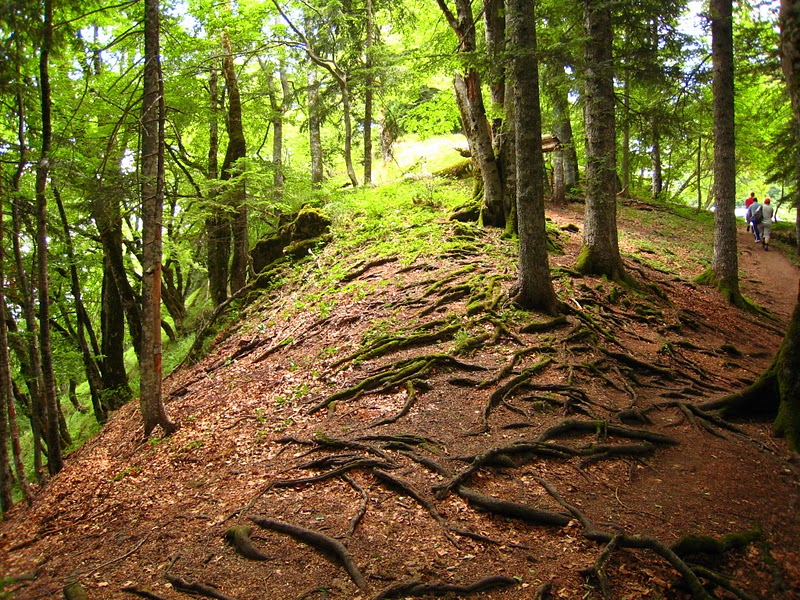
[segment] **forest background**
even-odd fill
[[[343,2],[149,2],[150,18],[143,3],[45,2],[3,5],[0,16],[3,45],[0,136],[2,202],[0,272],[3,284],[0,366],[3,407],[0,499],[3,511],[61,469],[63,455],[96,433],[111,413],[139,394],[141,354],[148,353],[146,312],[156,302],[158,380],[164,335],[166,373],[209,341],[196,335],[258,281],[263,265],[251,255],[257,241],[276,234],[302,205],[335,211],[338,199],[397,179],[474,172],[474,185],[456,216],[517,233],[514,144],[514,108],[522,112],[526,97],[535,103],[537,131],[557,135],[560,145],[533,174],[534,184],[556,202],[593,193],[592,160],[592,101],[585,88],[599,66],[613,68],[611,114],[615,194],[709,210],[715,203],[715,113],[709,13],[717,9],[694,2],[600,2],[602,33],[590,29],[584,3],[536,2],[535,77],[524,86],[520,32],[500,2],[383,3],[378,0]],[[777,2],[739,2],[733,11],[731,56],[735,95],[735,166],[726,203],[741,202],[750,190],[773,199],[779,219],[796,222],[798,136],[780,64]],[[146,242],[148,186],[151,182],[164,211],[156,213],[157,236]],[[154,122],[161,142],[147,151],[147,110],[163,102],[163,112]],[[155,388],[155,418],[145,422],[145,435],[157,426],[172,430]],[[161,272],[160,298],[148,296],[146,281],[155,264]],[[147,103],[147,68],[158,56],[154,104]],[[313,234],[297,255],[308,256],[322,240]],[[605,35],[612,64],[594,52]],[[163,242],[163,255],[148,259],[147,250]],[[156,157],[154,176],[146,175],[147,157]],[[529,255],[521,232],[521,256]]]

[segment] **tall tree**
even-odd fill
[[[142,298],[143,302],[140,401],[144,427],[144,436],[148,437],[156,426],[160,426],[167,436],[178,428],[167,416],[162,399],[161,294],[162,228],[164,192],[164,110],[163,83],[160,64],[159,0],[145,0],[144,45],[144,63],[141,148],[142,244]]]
[[[234,57],[230,37],[227,31],[222,31],[223,68],[228,100],[228,112],[227,127],[229,140],[222,168],[221,179],[229,182],[228,193],[232,216],[231,232],[232,250],[230,273],[231,292],[236,292],[246,284],[249,260],[248,215],[246,196],[245,181],[240,172],[243,167],[240,161],[246,158],[246,144],[243,127],[241,101],[234,63]]]
[[[49,56],[52,45],[53,27],[53,11],[52,0],[45,0],[42,43],[40,53],[39,71],[42,129],[41,153],[36,169],[36,199],[38,270],[39,330],[45,423],[45,437],[47,445],[48,470],[51,475],[58,473],[63,467],[59,422],[60,412],[53,368],[50,329],[48,254],[47,213],[47,186],[50,169],[52,132],[49,66]]]
[[[711,0],[710,7],[712,38],[714,126],[714,185],[715,219],[714,248],[711,269],[701,276],[700,281],[715,284],[730,302],[742,306],[743,302],[739,287],[735,203],[735,188],[736,174],[735,163],[734,84],[733,21],[732,0]]]
[[[476,24],[472,9],[472,5],[469,0],[455,0],[456,14],[452,12],[445,0],[436,0],[459,42],[458,50],[465,62],[462,72],[457,72],[454,79],[456,99],[461,113],[463,127],[469,144],[471,153],[480,171],[483,190],[483,204],[481,212],[484,224],[502,227],[505,223],[505,213],[503,197],[503,187],[493,145],[491,133],[481,89],[481,81],[477,68],[469,62],[473,59],[477,49],[476,32]]]
[[[515,50],[511,63],[511,86],[513,91],[516,170],[516,196],[519,234],[519,293],[516,299],[524,308],[537,309],[552,314],[557,312],[558,302],[552,284],[547,253],[547,236],[544,213],[544,164],[541,143],[541,116],[536,49],[536,36],[533,0],[507,0],[507,20],[511,47]]]
[[[585,50],[585,118],[587,163],[586,172],[586,202],[583,241],[583,246],[576,265],[579,271],[589,274],[604,275],[615,280],[622,280],[626,278],[619,250],[616,216],[616,144],[612,46],[613,34],[610,8],[608,3],[594,0],[584,0]]]

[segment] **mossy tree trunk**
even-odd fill
[[[742,306],[743,302],[739,288],[737,243],[735,210],[735,184],[736,180],[735,159],[733,31],[732,0],[711,0],[710,6],[712,39],[714,135],[714,182],[715,222],[714,249],[710,277],[705,278],[720,289],[729,301],[738,306]]]
[[[606,4],[584,0],[584,16],[586,37],[585,48],[586,69],[585,80],[585,124],[587,141],[586,200],[583,246],[576,264],[576,269],[585,274],[604,275],[614,280],[625,280],[626,276],[619,251],[616,217],[616,161],[615,100],[613,82],[613,61],[612,52],[613,32],[610,7]]]
[[[541,142],[541,120],[534,11],[533,0],[508,0],[507,5],[507,19],[511,46],[517,50],[511,64],[510,79],[513,92],[516,168],[516,195],[519,235],[519,276],[520,290],[518,301],[527,308],[538,309],[554,315],[557,310],[558,302],[551,282],[547,251],[547,236],[545,224],[543,178],[544,166]]]

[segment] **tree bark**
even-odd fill
[[[456,73],[454,83],[457,102],[460,109],[464,130],[473,156],[481,173],[483,192],[483,202],[481,217],[484,224],[500,227],[505,227],[506,214],[503,196],[503,186],[496,158],[481,89],[481,83],[477,70],[469,66],[461,73]],[[456,0],[456,16],[448,7],[445,0],[436,0],[459,41],[459,52],[466,56],[472,56],[476,51],[475,23],[470,0]]]
[[[732,0],[711,0],[710,7],[712,40],[714,137],[714,179],[715,225],[714,247],[711,270],[713,282],[733,304],[741,305],[742,299],[739,288],[737,242],[735,207],[735,185],[736,179],[735,160],[733,33]]]
[[[519,237],[519,280],[520,290],[516,299],[524,308],[540,310],[553,315],[557,312],[558,303],[551,281],[547,250],[547,234],[545,225],[543,180],[544,164],[541,143],[541,116],[536,48],[536,37],[533,0],[507,0],[507,15],[510,44],[515,50],[511,65],[510,79],[513,92],[516,169],[516,195]]]
[[[311,183],[313,188],[318,188],[322,182],[324,174],[323,169],[323,155],[321,137],[321,124],[319,94],[319,83],[317,79],[315,70],[313,68],[309,70],[308,79],[308,119],[309,137],[311,160]]]
[[[627,276],[624,271],[619,250],[616,217],[616,152],[612,46],[613,34],[610,9],[607,4],[584,0],[584,14],[586,38],[585,47],[586,72],[585,83],[585,126],[587,139],[586,200],[583,246],[576,265],[579,272],[606,276],[614,280],[624,280]]]
[[[209,281],[209,291],[215,306],[219,306],[227,300],[231,234],[230,221],[220,208],[212,205],[209,210],[210,216],[206,219],[207,253],[207,266]],[[210,103],[209,144],[207,178],[214,182],[219,176],[218,158],[219,144],[219,101],[218,74],[216,70],[212,68],[209,79]],[[219,192],[216,186],[212,185],[212,189],[209,195],[209,200],[213,203],[219,201]]]
[[[365,71],[365,79],[363,133],[364,152],[363,177],[365,184],[370,184],[372,180],[372,129],[373,113],[374,79],[373,70],[374,66],[372,54],[372,49],[374,41],[374,18],[372,0],[365,0],[365,61],[364,65]]]
[[[232,46],[227,31],[222,32],[223,57],[223,70],[228,96],[228,115],[227,124],[229,141],[222,167],[221,177],[223,181],[236,181],[227,191],[233,214],[231,226],[232,242],[232,252],[230,272],[230,280],[231,292],[234,293],[245,286],[247,279],[249,260],[248,215],[245,182],[241,175],[242,165],[235,164],[246,157],[246,144],[243,128],[241,102],[234,64]]]
[[[43,38],[40,54],[39,68],[42,129],[42,141],[40,158],[36,170],[37,255],[38,259],[39,347],[41,357],[42,385],[48,464],[48,472],[53,476],[63,468],[63,460],[61,450],[61,435],[59,423],[59,411],[53,367],[49,315],[50,315],[48,270],[47,201],[46,195],[50,166],[51,128],[51,105],[49,71],[49,54],[52,43],[53,15],[52,0],[44,0]]]
[[[662,165],[661,156],[660,129],[656,120],[654,118],[651,128],[653,138],[651,150],[652,166],[652,193],[655,200],[660,199],[663,189]]]
[[[167,436],[178,428],[168,418],[162,401],[161,296],[162,228],[164,192],[164,110],[163,83],[160,64],[159,16],[159,0],[145,0],[145,40],[143,90],[141,152],[142,242],[143,293],[140,403],[143,420],[145,438],[149,437],[155,427],[160,425]]]

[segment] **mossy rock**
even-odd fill
[[[308,253],[308,249],[313,246],[331,241],[330,231],[331,221],[317,209],[304,207],[290,221],[283,225],[271,236],[261,240],[256,244],[251,253],[254,271],[259,273],[279,259],[288,256],[302,256]]]

